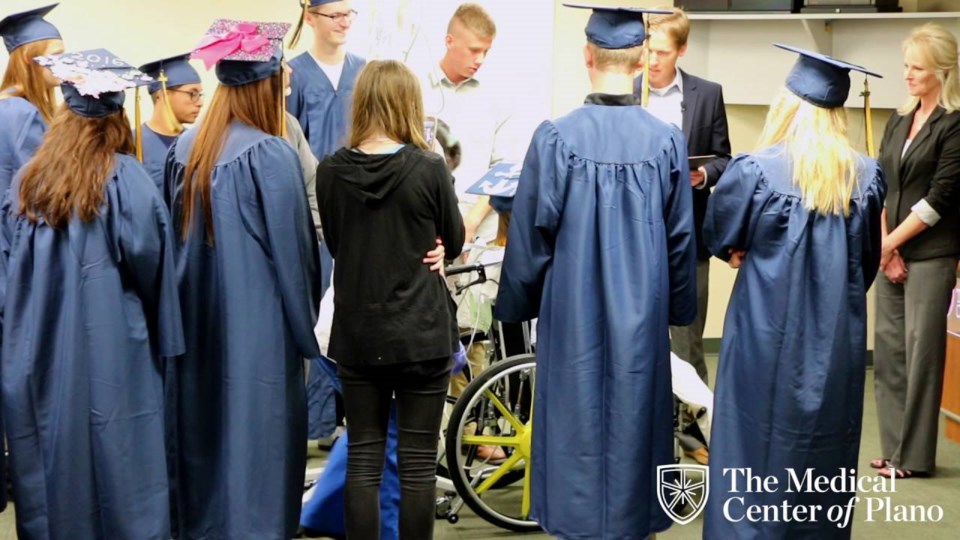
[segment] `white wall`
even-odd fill
[[[61,4],[46,18],[58,27],[69,51],[104,47],[134,65],[191,51],[216,17],[263,21],[296,23],[300,13],[298,0],[165,0],[160,2],[144,0],[61,0]],[[478,74],[478,79],[486,84],[517,89],[511,104],[515,112],[514,128],[522,134],[531,133],[535,125],[550,115],[554,0],[480,0],[498,23],[498,35],[487,63]],[[407,58],[412,68],[419,69],[436,63],[444,51],[443,41],[448,20],[461,0],[353,0],[352,5],[360,13],[350,33],[349,50],[370,58]],[[54,0],[1,0],[0,17],[47,4]],[[207,95],[211,96],[216,83],[214,72],[204,72],[201,62],[194,62],[201,74]],[[312,36],[307,28],[298,49],[287,53],[289,58],[308,48]],[[150,114],[149,99],[144,98],[143,115]],[[0,52],[0,70],[5,69],[7,56]],[[132,113],[132,97],[128,97],[128,111]],[[527,136],[519,153],[525,151]]]
[[[562,0],[477,0],[489,10],[498,24],[498,35],[486,65],[477,76],[485,84],[508,88],[514,116],[514,153],[522,155],[534,127],[544,119],[561,115],[580,105],[590,88],[582,58],[587,11],[561,7]],[[299,15],[298,0],[168,0],[161,2],[142,0],[66,0],[47,18],[59,27],[69,50],[104,47],[135,65],[190,50],[215,17],[295,22]],[[411,67],[419,71],[437,62],[442,53],[446,24],[460,0],[353,0],[353,5],[360,13],[351,33],[350,49],[369,58],[405,58]],[[751,150],[762,126],[766,106],[734,105],[727,107],[734,153]],[[711,277],[711,297],[706,337],[721,337],[722,321],[736,273],[715,260]],[[48,0],[1,0],[0,16],[45,4]],[[862,145],[862,115],[851,113],[851,134]],[[631,0],[630,5],[649,7],[672,4],[671,0]],[[877,112],[874,119],[878,140],[890,110]],[[960,10],[960,0],[937,0],[939,9]],[[903,0],[906,10],[915,10],[921,4],[933,6],[933,0]],[[215,85],[214,74],[204,72],[198,63],[209,96]],[[298,50],[288,52],[291,57],[304,49],[311,40],[308,30]],[[775,61],[775,68],[785,72],[790,62],[786,59]],[[690,67],[696,73],[700,63],[692,52]],[[906,35],[890,35],[890,44],[898,43]],[[883,83],[896,85],[900,78],[895,74]],[[5,67],[6,56],[0,53],[0,71]],[[877,63],[866,57],[860,61],[869,66]],[[618,0],[601,0],[612,5]],[[145,116],[151,107],[145,104]]]
[[[582,104],[583,98],[589,91],[589,84],[583,64],[581,51],[585,41],[583,31],[589,12],[562,7],[563,0],[555,0],[555,33],[553,37],[554,70],[553,85],[553,116],[559,116]],[[710,295],[705,337],[718,339],[723,333],[723,323],[737,272],[715,257],[711,262]],[[727,110],[730,137],[734,154],[753,150],[763,125],[767,107],[755,105],[731,105],[728,101]],[[751,47],[757,46],[757,40],[745,38],[727,43],[727,49],[741,47],[736,51],[727,50],[725,60],[732,70],[748,69],[736,67],[741,64],[757,71],[773,70],[785,75],[794,61],[789,57],[772,57],[772,61],[758,62]],[[703,41],[694,34],[700,27],[696,21],[692,28],[688,58],[681,59],[680,65],[701,76],[703,57],[713,52],[693,49]],[[851,140],[864,151],[864,118],[861,110],[848,109]],[[891,110],[874,110],[873,118],[876,141],[878,145]],[[896,31],[888,36],[889,45],[896,49],[909,32],[910,23],[896,25]],[[890,46],[881,49],[876,58],[861,58],[863,65],[890,64]],[[873,346],[874,296],[871,292],[868,296],[868,348]],[[629,4],[641,7],[654,7],[673,4],[670,0],[632,0]],[[751,38],[756,38],[773,26],[767,21],[759,21]],[[960,0],[942,0],[940,8],[960,11]],[[903,86],[898,73],[891,73],[886,84]],[[917,10],[917,0],[907,0],[902,4],[906,10]],[[858,100],[854,95],[848,102],[848,106],[856,108]],[[875,32],[871,32],[864,37],[864,44],[872,43],[866,38],[876,38]],[[762,45],[763,50],[774,50],[766,40]],[[597,0],[602,3],[615,4],[617,0]],[[743,78],[741,86],[750,84],[751,79]],[[856,35],[847,34],[847,38],[856,40]],[[957,20],[947,20],[948,24],[955,25]],[[725,87],[725,95],[734,89]],[[895,51],[894,63],[900,54]],[[774,36],[767,41],[779,39]]]

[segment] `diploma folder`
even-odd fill
[[[701,155],[699,156],[691,156],[688,158],[690,170],[695,170],[709,162],[719,157],[715,155]]]

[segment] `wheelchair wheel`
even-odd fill
[[[498,527],[518,532],[539,531],[539,525],[529,519],[530,507],[530,468],[532,429],[532,410],[535,381],[535,357],[532,353],[511,357],[495,363],[472,381],[458,400],[450,416],[445,443],[447,466],[452,482],[463,501],[481,518]],[[505,460],[494,462],[491,457],[481,458],[478,454],[480,447],[503,449]]]

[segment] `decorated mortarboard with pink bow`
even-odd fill
[[[254,82],[267,78],[280,70],[282,57],[282,41],[291,27],[289,23],[271,23],[217,19],[208,30],[192,54],[192,58],[201,59],[208,70],[215,65],[218,79],[226,86],[237,86]]]
[[[124,90],[150,84],[153,79],[105,49],[90,50],[35,57],[34,61],[46,68],[58,79],[62,81],[61,88],[68,107],[81,116],[94,117],[103,117],[117,112],[122,109],[125,97]]]

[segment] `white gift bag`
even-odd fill
[[[334,312],[334,287],[332,286],[333,278],[331,272],[331,285],[325,292],[320,303],[317,323],[314,330],[315,334],[321,353],[326,357],[332,361],[327,354],[330,338]]]

